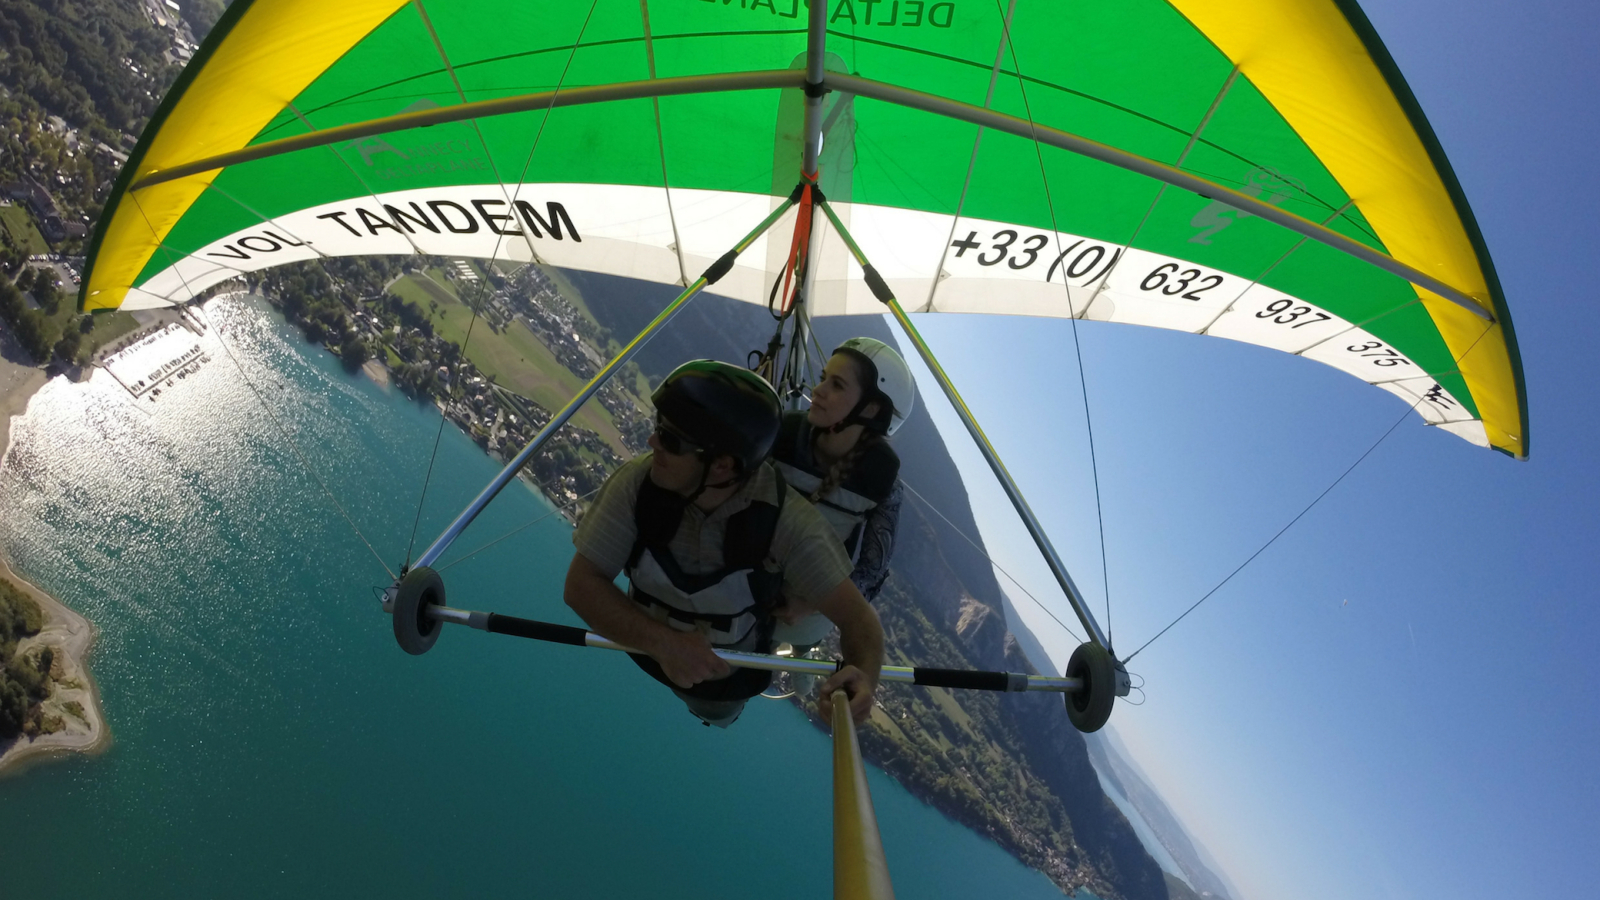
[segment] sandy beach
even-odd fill
[[[390,383],[390,376],[388,367],[380,360],[373,359],[365,362],[362,367],[362,371],[372,380],[381,386],[387,387]]]
[[[61,717],[65,729],[32,739],[22,736],[0,747],[0,776],[16,774],[31,760],[68,752],[98,753],[110,744],[110,734],[105,722],[98,689],[87,667],[87,659],[98,632],[91,622],[13,572],[8,561],[0,555],[0,575],[37,600],[47,619],[40,632],[19,642],[19,653],[37,645],[50,646],[56,651],[52,672],[55,688],[43,704],[44,715]],[[13,418],[25,411],[31,398],[48,381],[44,371],[28,363],[28,358],[9,331],[0,332],[0,446],[0,462],[9,448]]]

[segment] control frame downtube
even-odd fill
[[[826,199],[819,198],[818,203],[873,285],[875,296],[886,305],[935,378],[1009,498],[1066,596],[1080,622],[1096,644],[1110,651],[1110,644],[1028,503],[952,382],[897,300],[868,260]]]
[[[516,475],[520,469],[577,411],[596,392],[681,310],[692,297],[709,284],[719,280],[732,265],[732,259],[747,248],[798,201],[799,188],[774,210],[727,254],[716,262],[654,318],[638,335],[598,372],[502,470],[490,483],[442,533],[413,564],[413,568],[433,565],[486,506]]]

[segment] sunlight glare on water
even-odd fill
[[[433,447],[438,444],[413,556],[492,478],[499,466],[429,406],[344,370],[336,358],[306,344],[258,298],[228,297],[206,304],[207,334],[197,340],[209,360],[152,399],[136,399],[104,370],[80,385],[54,378],[17,420],[0,479],[0,544],[17,569],[94,620],[101,636],[90,660],[115,740],[105,755],[51,762],[0,782],[0,808],[27,824],[29,840],[0,842],[4,896],[42,896],[61,889],[66,857],[75,897],[184,896],[586,897],[823,896],[831,889],[828,740],[787,703],[757,703],[727,732],[699,727],[676,700],[617,655],[449,629],[425,658],[400,652],[373,594],[404,561]],[[571,552],[570,529],[535,492],[514,483],[482,515],[444,562],[532,521],[544,520],[446,572],[451,604],[574,624],[559,591]],[[1052,884],[873,771],[871,781],[895,885],[905,897],[1060,898]],[[195,345],[192,332],[173,332],[171,359]],[[354,533],[351,522],[373,543],[382,564]]]

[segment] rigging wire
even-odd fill
[[[350,526],[352,530],[390,576],[395,576],[373,545],[364,535],[349,514],[339,502],[325,481],[293,440],[279,418],[251,379],[225,339],[223,331],[212,324],[211,329],[257,401],[289,447],[321,489],[329,501]],[[181,282],[191,301],[197,300],[198,296],[174,260],[171,269]],[[128,198],[153,233],[157,233],[137,196],[129,193]],[[175,252],[163,241],[159,245],[171,260]],[[195,307],[196,315],[203,313],[203,307]],[[181,255],[193,257],[188,252]]]
[[[1154,636],[1120,661],[1125,664],[1186,617],[1219,590],[1274,543],[1323,499],[1388,438],[1416,409],[1422,401],[1420,397],[1364,452],[1315,498],[1267,541],[1197,601]]]
[[[995,569],[1003,574],[1014,584],[1037,606],[1071,636],[1080,642],[1085,640],[1059,618],[1041,601],[1036,597],[1016,578],[992,559],[983,546],[970,537],[902,477],[899,482],[928,508],[978,551]]]
[[[333,259],[329,255],[317,248],[309,241],[302,240],[303,245],[311,248],[322,271],[334,284],[354,295],[339,274],[329,266]],[[238,198],[212,184],[207,186],[209,190],[214,190],[221,195],[263,221],[263,223],[270,224],[281,229],[286,234],[299,239],[292,229],[287,228],[274,219],[259,212]],[[347,162],[335,154],[335,158],[342,162],[350,173],[362,186],[376,202],[379,198],[373,190]],[[414,240],[405,231],[399,231],[401,235],[411,247],[414,254],[420,259],[425,256]],[[310,129],[315,130],[311,123],[303,116],[292,102],[288,107],[301,123]],[[418,520],[420,520],[421,506],[422,501],[419,497]],[[436,433],[435,452],[440,435]],[[430,457],[429,475],[431,476],[432,462]],[[426,491],[427,477],[424,481],[424,497]],[[385,565],[385,571],[393,575],[392,571]],[[410,549],[408,546],[407,563],[409,563]],[[412,534],[414,539],[416,525],[415,521]],[[471,328],[469,323],[468,338],[470,338]],[[249,273],[241,272],[241,277]],[[361,536],[358,529],[356,535]],[[441,425],[444,418],[441,417]]]
[[[294,442],[262,396],[225,340],[222,331],[213,327],[217,332],[218,340],[245,382],[269,416],[291,450],[301,461],[308,474],[317,482],[335,508],[351,527],[353,532],[377,559],[387,574],[394,578],[394,573],[337,500],[321,476]],[[297,237],[292,230],[215,185],[206,186],[262,221],[277,228],[300,241],[301,245],[311,248],[322,271],[339,287],[346,288],[341,278],[327,266],[331,258],[311,243]],[[172,270],[180,280],[191,301],[200,299],[174,261]],[[155,229],[136,196],[130,193],[128,197],[154,234]],[[176,253],[184,257],[195,258],[192,253],[175,250],[162,241],[159,245],[170,258]],[[315,129],[291,102],[288,108],[308,128]],[[235,277],[246,278],[250,272],[229,266],[222,266],[237,273]],[[415,243],[406,235],[407,242],[417,251]],[[196,307],[196,314],[203,312],[203,307]],[[351,174],[361,181],[358,174],[351,170]]]
[[[442,572],[469,558],[542,522],[592,497],[599,492],[600,487],[552,509],[543,515],[524,524],[494,539],[442,566],[438,567],[436,571]]]
[[[424,506],[427,490],[431,480],[431,474],[435,464],[445,422],[448,418],[441,409],[439,423],[430,454],[409,539],[404,564],[401,571],[408,571],[415,544],[415,540]],[[465,357],[466,349],[478,317],[477,304],[468,304],[473,313],[461,346],[461,356]],[[481,290],[476,300],[480,303],[484,302]],[[487,270],[483,282],[487,284]],[[493,262],[492,258],[489,264],[492,268]]]
[[[1195,333],[1205,335],[1210,334],[1210,329],[1226,315],[1232,312],[1251,289],[1263,282],[1266,277],[1310,240],[1303,236],[1249,283],[1242,288],[1206,325]],[[1330,224],[1356,203],[1351,198],[1319,223],[1325,226]],[[1362,322],[1350,324],[1354,327],[1361,327],[1368,323],[1397,310],[1389,310]],[[1303,354],[1317,344],[1296,351],[1296,355]],[[1347,329],[1329,337],[1332,338],[1347,333]]]
[[[672,247],[678,266],[681,286],[686,287],[690,284],[683,245],[672,200],[660,106],[660,97],[651,97],[653,115],[662,175],[662,183],[669,222],[672,234]],[[653,37],[648,8],[648,0],[640,0],[640,10],[648,75],[653,81],[657,76]]]
[[[1076,323],[1078,314],[1072,309],[1069,273],[1063,269],[1063,283],[1068,295],[1069,311],[1073,323],[1072,330],[1079,373],[1091,459],[1091,467],[1096,496],[1097,526],[1099,530],[1105,600],[1107,643],[1114,646],[1114,637],[1109,582],[1109,572],[1097,462],[1081,349]],[[1085,316],[1108,286],[1112,275],[1145,226],[1164,195],[1167,185],[1162,183],[1138,224],[1120,250],[1114,253],[1110,264],[1094,285],[1084,309]],[[1241,73],[1239,66],[1235,65],[1178,157],[1175,165],[1181,167]],[[1042,153],[1035,138],[1036,150],[1040,157],[1041,177],[1045,178]],[[1014,52],[1013,59],[1020,82],[1022,74]],[[1054,227],[1054,207],[1051,203],[1052,223]],[[1030,129],[1033,124],[1029,111]]]
[[[531,163],[554,108],[553,102],[545,111],[519,176],[517,193],[508,191],[505,183],[488,152],[488,144],[475,118],[471,121],[509,206],[513,210],[521,186],[526,180]],[[404,571],[409,568],[432,471],[436,461],[446,417],[442,412],[423,483],[412,530],[408,542]],[[467,303],[473,314],[459,350],[463,359],[479,313],[479,305],[486,305],[490,290],[489,276],[506,241],[498,241],[487,265],[475,303]],[[468,102],[463,87],[421,0],[412,0],[449,75],[458,97],[464,103]],[[555,86],[555,94],[559,94],[565,83],[599,0],[593,0]],[[531,264],[539,257],[525,232],[517,231],[528,245]]]
[[[797,400],[803,398],[808,404],[811,399],[806,387],[815,384],[820,380],[819,362],[828,358],[812,327],[810,313],[803,304],[797,313],[800,322],[797,326],[802,332],[791,345],[789,361],[793,370],[791,390]],[[794,360],[798,351],[799,361]]]
[[[796,219],[790,247],[783,259],[781,270],[775,274],[767,302],[767,310],[776,323],[775,329],[764,350],[753,350],[746,357],[746,367],[768,380],[786,405],[795,406],[806,393],[806,386],[812,383],[815,366],[806,338],[810,337],[812,345],[817,343],[807,310],[806,286],[814,248],[811,243],[825,233],[814,230],[816,180],[802,174],[801,200],[796,204]],[[790,332],[785,355],[785,327]]]
[[[1120,250],[1114,253],[1110,264],[1094,284],[1089,303],[1085,306],[1085,314],[1093,306],[1100,294],[1106,290],[1112,276],[1122,261],[1127,258],[1129,251],[1163,198],[1168,186],[1164,181],[1159,186],[1155,196],[1131,234]],[[1174,168],[1182,168],[1189,154],[1200,141],[1201,136],[1235,83],[1241,71],[1236,63],[1173,164]]]
[[[813,385],[819,380],[818,361],[827,359],[812,327],[808,308],[803,298],[794,308],[792,332],[784,367],[784,390],[788,399],[797,407],[801,397],[809,401],[808,386]]]
[[[985,128],[978,125],[964,180],[950,223],[950,228],[923,306],[924,311],[931,311],[949,253],[955,239],[956,230],[959,224],[975,169]],[[1015,10],[1016,0],[1010,0],[1010,4],[1004,15],[995,61],[992,67],[983,106],[987,110],[991,105],[1009,40],[1010,22]]]
[[[350,163],[338,154],[333,145],[329,145],[328,149],[335,159],[341,163],[353,178],[376,203],[380,201],[379,195],[372,187]],[[425,476],[422,495],[419,499],[417,514],[410,541],[414,543],[416,528],[419,521],[434,458],[430,457],[428,476]],[[302,125],[310,130],[315,131],[315,127],[292,101],[286,106]],[[425,257],[420,248],[407,231],[396,228],[396,232],[410,245],[413,253],[419,258]],[[318,255],[323,272],[328,275],[336,282],[341,281],[328,266],[329,258],[320,251],[313,248]],[[409,542],[405,562],[401,568],[402,572],[408,571],[412,546]],[[434,449],[436,454],[440,434],[436,434]],[[441,434],[443,417],[441,416]]]
[[[395,574],[387,565],[382,556],[362,532],[326,483],[294,441],[270,405],[265,400],[226,341],[223,331],[213,324],[212,329],[228,356],[282,438],[325,494],[329,501],[350,526],[352,530],[377,560],[391,578],[396,578]]]
[[[1086,430],[1091,460],[1091,469],[1096,502],[1097,525],[1102,562],[1102,581],[1105,593],[1106,625],[1107,647],[1114,646],[1105,531],[1101,490],[1098,475],[1098,462],[1081,345],[1077,323],[1079,316],[1073,304],[1071,287],[1067,273],[1063,269],[1063,289],[1066,295],[1085,418]],[[1007,42],[1018,79],[1018,86],[1040,169],[1041,181],[1052,222],[1052,234],[1055,239],[1059,256],[1064,256],[1054,202],[1031,108],[1023,75],[1013,42]],[[1010,23],[1007,17],[1004,28],[1009,31]],[[999,0],[995,4],[999,10]]]
[[[1175,619],[1132,653],[1120,660],[1125,664],[1164,634],[1215,593],[1276,541],[1315,506],[1373,452],[1428,398],[1423,393],[1379,439],[1286,525],[1220,582]],[[1495,327],[1495,323],[1490,322],[1473,342],[1452,360],[1459,370],[1460,361],[1468,356],[1472,351]]]

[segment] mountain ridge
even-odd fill
[[[1088,736],[1086,742],[1091,760],[1097,769],[1134,808],[1172,859],[1183,871],[1183,876],[1202,898],[1217,898],[1221,900],[1238,900],[1239,892],[1218,869],[1210,854],[1179,820],[1113,731]]]
[[[1197,896],[1202,899],[1237,900],[1240,895],[1199,841],[1183,826],[1114,731],[1110,728],[1085,736],[1086,749],[1097,772],[1133,807],[1165,851],[1180,868],[1187,887],[1192,885]],[[1029,660],[1038,668],[1040,660],[1050,665],[1050,655],[1018,614],[1009,593],[1003,593],[1006,614],[1011,625],[1011,634]]]

